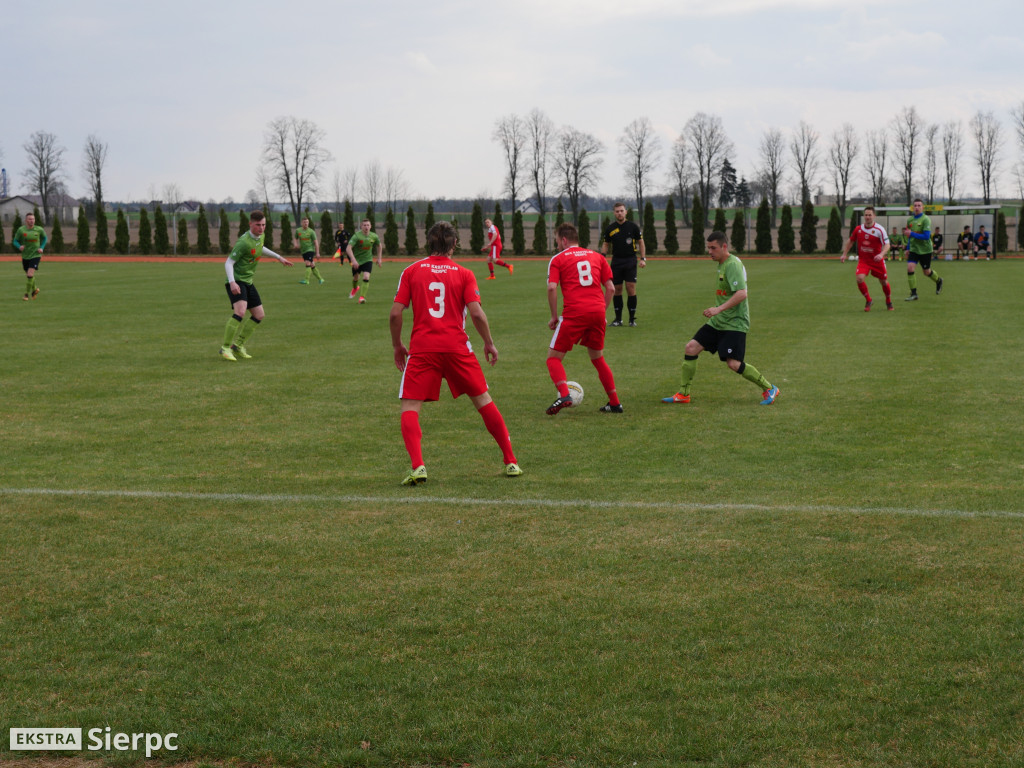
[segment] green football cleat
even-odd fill
[[[325,279],[319,279],[318,285],[322,285],[326,282]]]
[[[247,351],[243,345],[231,345],[231,350],[236,357],[244,359],[250,359],[253,357]]]
[[[421,465],[411,471],[409,475],[400,483],[405,486],[412,486],[424,483],[427,481],[427,472],[424,465]]]
[[[517,465],[519,464],[513,462],[505,465],[504,473],[506,477],[518,477],[523,475],[523,470]]]
[[[299,284],[306,285],[310,284],[309,283],[309,281],[304,279],[299,281]]]
[[[230,347],[220,347],[220,356],[226,360],[234,362],[236,359]]]

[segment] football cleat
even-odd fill
[[[23,297],[24,302],[25,301],[29,301],[30,299],[29,294],[26,293]]]
[[[353,288],[350,292],[348,296],[349,299],[355,298],[355,297],[358,293],[358,288]]]
[[[894,306],[891,301],[888,301],[886,305],[887,310],[890,311],[894,311]]]
[[[513,273],[514,271],[514,267],[512,264],[508,264],[506,265],[509,271],[510,277]]]
[[[306,285],[310,284],[309,283],[309,281],[304,279],[299,281],[299,284]]]
[[[513,462],[505,465],[504,473],[506,477],[518,477],[523,475],[523,470],[519,467],[517,463]]]
[[[630,326],[628,327],[638,327],[636,321],[634,320],[630,320],[628,325]]]
[[[661,402],[668,404],[686,404],[690,403],[690,395],[677,392],[670,397],[662,398]]]
[[[40,289],[38,288],[34,288],[31,294],[31,299],[35,299],[38,294],[40,293]]]
[[[358,302],[358,304],[364,304],[366,303],[366,299],[365,296],[360,296]]]
[[[230,349],[235,356],[239,358],[246,359],[250,359],[253,357],[247,351],[243,345],[237,345],[233,344]]]
[[[905,301],[917,301],[919,296],[915,293],[905,298]]]
[[[622,320],[618,319],[613,321],[610,324],[611,327],[620,327],[623,325]]]
[[[866,302],[864,309],[865,313],[870,311],[873,304],[873,301],[869,299]]]
[[[939,278],[936,283],[936,295],[937,295],[941,294],[943,286],[943,279]]]
[[[226,360],[234,362],[236,359],[231,349],[232,348],[222,346],[220,349],[220,356]]]
[[[401,484],[405,486],[412,486],[424,483],[427,481],[427,472],[424,465],[421,465],[410,472],[403,480]]]
[[[600,408],[598,412],[609,413],[623,413],[624,411],[622,404],[612,405],[609,403]]]
[[[763,393],[763,400],[759,403],[762,405],[770,405],[774,403],[779,393],[779,388],[774,386]]]
[[[572,400],[570,396],[563,397],[559,396],[546,410],[547,415],[555,415],[564,408],[572,406]]]
[[[488,280],[494,280],[497,278],[492,274],[485,279]]]
[[[323,278],[319,279],[319,285],[323,285],[326,282]]]

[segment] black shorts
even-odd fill
[[[27,260],[23,259],[22,261],[23,265],[23,270],[27,273],[28,269],[33,269],[37,270],[39,269],[41,257],[38,256]]]
[[[307,263],[313,263],[315,259],[315,252],[304,252],[302,256],[303,261]]]
[[[917,254],[911,251],[907,251],[907,262],[912,262],[919,263],[923,269],[930,269],[932,257],[933,253]]]
[[[373,264],[372,260],[368,262],[362,263],[357,267],[359,268],[353,272],[364,273],[362,272],[369,273],[373,272],[372,271]]]
[[[716,329],[708,324],[704,324],[692,338],[708,352],[717,352],[721,361],[725,361],[729,359],[734,359],[742,362],[745,354],[745,347],[746,333],[741,331],[723,330]]]
[[[225,286],[227,294],[232,305],[237,302],[241,301],[245,301],[249,310],[261,306],[262,302],[258,291],[254,285],[241,282],[236,282],[241,292],[238,294],[232,294],[229,282]]]
[[[635,259],[631,262],[617,263],[613,261],[611,264],[612,280],[614,285],[620,285],[624,282],[635,283],[637,280],[637,263]]]

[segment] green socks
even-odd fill
[[[224,336],[223,347],[230,347],[232,344],[238,330],[242,323],[242,320],[235,315],[232,315],[227,322],[225,329]]]
[[[756,385],[762,390],[767,390],[771,389],[771,385],[759,371],[751,365],[745,363],[739,372],[741,376]]]
[[[939,278],[937,274],[933,269],[929,275],[927,275],[931,280],[937,284]]]
[[[250,316],[241,325],[236,344],[243,347],[254,331],[259,322]]]
[[[909,287],[912,292],[916,292],[917,286],[917,277],[916,273],[908,273],[908,281]]]
[[[681,383],[678,392],[688,396],[690,385],[696,373],[698,358],[695,356],[684,356],[684,360],[682,367]]]
[[[311,270],[307,269],[307,273],[311,271],[312,275],[316,277],[318,281],[323,281],[322,276],[318,268],[314,266]],[[307,277],[308,280],[308,274]]]
[[[305,270],[305,274],[304,278],[307,282],[308,281],[313,271],[313,269],[309,267],[308,266]]]

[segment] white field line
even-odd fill
[[[977,510],[850,506],[819,504],[774,504],[655,502],[615,500],[524,498],[518,499],[490,499],[473,497],[397,496],[224,493],[208,493],[161,491],[24,488],[0,488],[0,495],[15,496],[84,497],[138,499],[160,499],[216,502],[220,501],[276,504],[291,503],[386,505],[430,505],[443,504],[466,507],[521,507],[661,510],[700,511],[721,511],[799,513],[817,513],[841,515],[885,515],[924,517],[1024,519],[1024,511],[1002,510]]]

